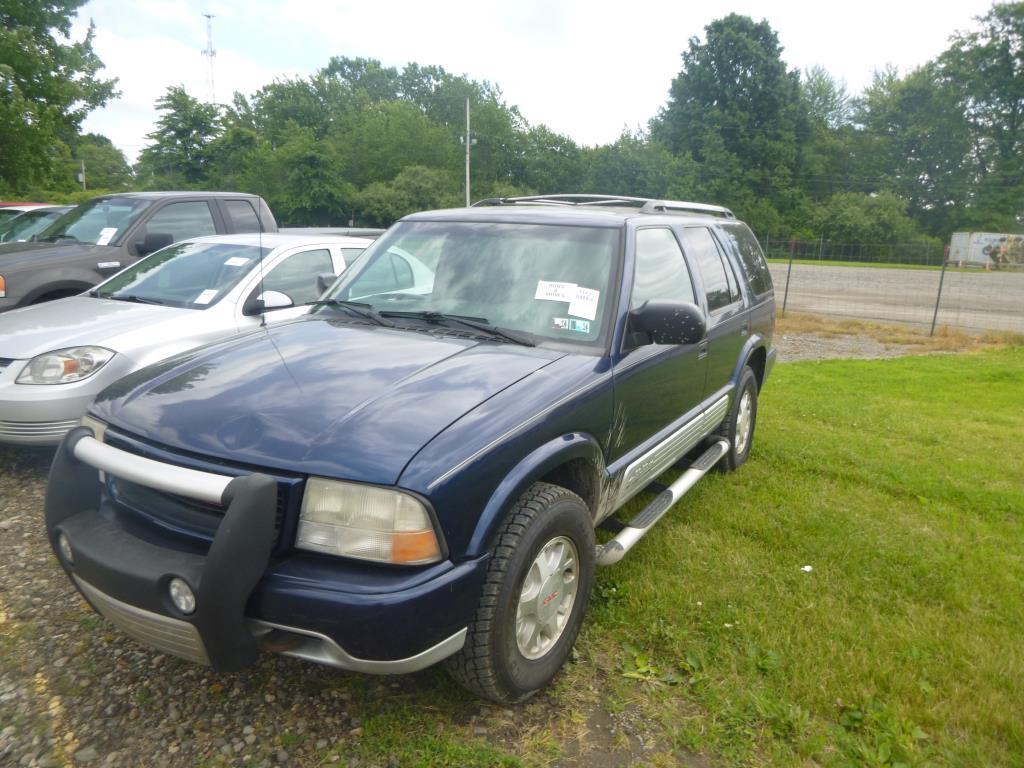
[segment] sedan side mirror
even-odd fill
[[[277,291],[269,290],[256,295],[250,296],[243,305],[242,312],[244,316],[254,316],[270,310],[292,307],[294,304],[293,300],[287,294]]]
[[[169,233],[147,233],[142,241],[136,243],[135,248],[139,256],[145,256],[172,244],[174,240],[173,235]]]
[[[629,321],[631,331],[646,336],[650,343],[663,344],[694,344],[704,339],[706,332],[706,322],[703,311],[693,303],[670,300],[649,300],[635,310],[630,312]]]
[[[318,294],[321,295],[326,292],[331,285],[335,282],[338,276],[330,272],[327,272],[318,274],[316,285],[317,283]]]

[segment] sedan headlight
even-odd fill
[[[114,356],[114,351],[100,347],[90,346],[81,346],[53,351],[38,356],[29,361],[16,379],[17,384],[63,384],[82,380],[94,374]]]
[[[422,564],[440,561],[441,549],[429,512],[417,498],[397,490],[311,477],[306,483],[296,540],[296,547],[324,553],[393,564]]]

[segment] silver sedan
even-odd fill
[[[84,294],[8,312],[0,316],[0,442],[27,445],[54,445],[78,422],[95,396],[110,383],[144,366],[204,344],[259,327],[264,322],[279,322],[305,313],[327,283],[373,241],[355,237],[268,234],[239,234],[197,238],[177,243],[148,256]]]

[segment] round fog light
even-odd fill
[[[58,537],[58,547],[61,554],[68,565],[70,566],[74,564],[74,558],[69,539],[62,531]]]
[[[190,586],[182,578],[176,577],[171,579],[169,586],[169,591],[172,601],[179,611],[184,614],[189,614],[193,613],[196,607],[196,598]]]

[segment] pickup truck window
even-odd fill
[[[709,313],[724,307],[739,299],[735,276],[730,277],[731,270],[723,261],[722,255],[710,231],[703,226],[683,229],[683,244],[686,253],[696,264],[702,275]]]
[[[666,299],[690,302],[695,302],[695,295],[691,279],[681,250],[671,230],[666,228],[651,228],[637,230],[636,261],[631,306],[635,308],[652,299]]]
[[[89,201],[75,208],[43,230],[36,239],[46,242],[54,242],[65,240],[94,245],[104,245],[113,244],[135,221],[151,203],[145,199],[120,197],[106,197]]]
[[[228,200],[224,202],[234,232],[242,233],[261,232],[259,220],[253,207],[247,200]]]
[[[146,226],[146,234],[166,233],[171,235],[173,242],[195,237],[216,234],[216,227],[208,203],[204,202],[181,202],[167,205],[155,213]]]

